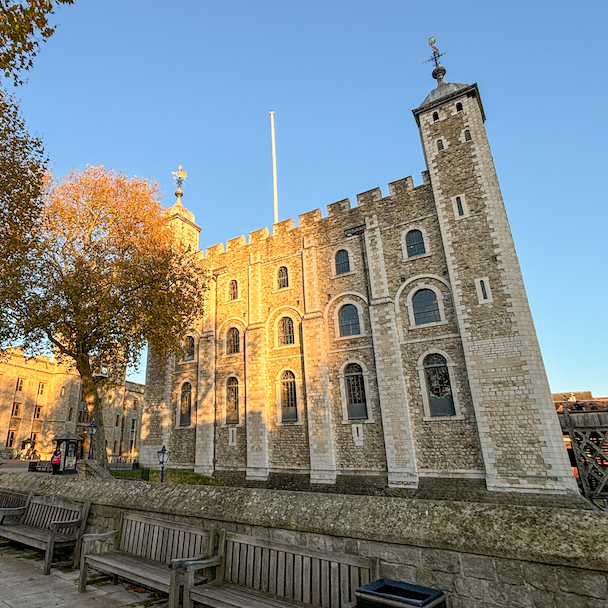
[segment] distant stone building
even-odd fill
[[[416,489],[421,477],[483,479],[489,490],[558,493],[577,492],[548,384],[484,125],[485,117],[477,85],[444,83],[445,68],[439,66],[432,72],[439,84],[413,112],[419,127],[427,169],[419,186],[409,177],[390,184],[387,197],[378,188],[358,195],[356,208],[347,199],[329,205],[326,218],[319,209],[300,215],[297,228],[291,219],[257,231],[200,252],[213,276],[204,315],[185,338],[185,358],[165,362],[149,353],[140,459],[152,465],[163,443],[171,451],[170,465],[216,475],[236,485],[253,483],[304,488],[320,484],[354,488],[363,485]],[[198,250],[198,233],[193,214],[183,207],[180,188],[168,216],[186,245]]]
[[[0,451],[7,457],[24,455],[34,447],[38,456],[47,459],[51,456],[54,445],[51,439],[67,430],[81,435],[85,440],[83,449],[88,450],[87,427],[92,419],[82,398],[80,376],[75,370],[46,356],[26,358],[15,348],[5,360],[0,361]],[[122,386],[102,389],[101,396],[103,405],[108,455],[115,459],[138,457],[140,423],[143,406],[144,386],[126,381]]]

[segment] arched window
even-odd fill
[[[440,354],[434,353],[426,356],[423,361],[424,373],[426,380],[428,395],[430,416],[451,416],[456,414],[446,359]]]
[[[456,197],[456,203],[459,217],[460,216],[464,215],[464,210],[461,198],[460,196]]]
[[[191,403],[192,397],[191,392],[191,383],[184,383],[181,390],[180,411],[180,426],[189,426],[191,423]]]
[[[68,421],[73,421],[74,417],[74,409],[72,408],[70,408],[68,416]]]
[[[346,391],[348,418],[352,420],[368,418],[363,370],[359,364],[351,363],[346,366],[344,373]]]
[[[235,354],[240,352],[240,335],[238,329],[232,326],[227,333],[227,341],[226,350],[227,354]]]
[[[335,271],[336,275],[344,274],[350,271],[349,256],[347,250],[339,250],[335,256]]]
[[[281,375],[281,406],[282,410],[281,417],[282,422],[297,422],[297,398],[295,374],[291,371],[287,370]]]
[[[120,417],[118,414],[116,417],[115,425],[117,428],[120,424]]]
[[[278,282],[278,288],[280,289],[285,288],[289,286],[288,269],[284,265],[278,269],[278,276],[277,274]]]
[[[420,289],[413,297],[412,301],[415,323],[417,325],[441,321],[441,319],[437,297],[434,291],[430,289]]]
[[[437,145],[438,151],[440,151],[444,150],[444,145],[442,140],[440,139],[441,140],[437,140]]]
[[[113,453],[116,454],[118,453],[118,441],[116,441],[115,440],[114,445]]]
[[[229,299],[232,300],[237,300],[238,298],[238,282],[235,280],[231,280],[229,284]]]
[[[184,360],[187,361],[194,360],[195,352],[195,342],[193,336],[187,336],[185,340],[184,353]]]
[[[346,304],[340,309],[338,317],[340,336],[358,335],[360,332],[360,328],[358,312],[357,308],[351,304]]]
[[[460,102],[456,104],[456,108],[457,112],[459,112],[463,111],[463,109],[462,102],[461,104]]]
[[[419,230],[411,230],[406,236],[406,244],[407,254],[408,258],[423,254],[426,252],[422,232]]]
[[[292,318],[288,317],[284,317],[279,320],[278,335],[278,342],[280,346],[296,344],[295,343],[294,325]]]
[[[471,138],[470,130],[466,129],[464,132],[465,141],[469,141],[473,138]]]
[[[239,386],[238,379],[234,377],[229,377],[226,383],[226,424],[239,424]]]
[[[438,112],[434,112],[433,115],[433,121],[435,121],[439,120],[439,117]]]

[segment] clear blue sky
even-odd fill
[[[272,224],[272,196],[269,111],[276,111],[280,218],[285,219],[328,204],[379,186],[386,195],[388,183],[411,174],[418,185],[424,164],[416,125],[411,112],[434,86],[429,65],[421,64],[431,53],[425,41],[435,35],[447,72],[446,81],[479,84],[487,119],[486,124],[552,390],[592,390],[596,396],[608,394],[606,230],[608,217],[604,177],[608,163],[605,107],[608,96],[606,74],[608,4],[604,1],[436,1],[428,4],[400,0],[75,0],[75,5],[61,8],[54,19],[60,25],[52,39],[43,45],[27,84],[17,90],[28,127],[42,135],[58,176],[91,163],[158,180],[168,205],[174,203],[172,173],[180,163],[188,173],[183,201],[203,229],[200,243],[203,248]]]

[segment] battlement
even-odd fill
[[[215,257],[221,254],[242,250],[248,246],[262,243],[271,238],[281,238],[300,229],[308,229],[314,227],[320,227],[326,222],[333,222],[341,216],[351,213],[356,213],[362,209],[380,203],[384,200],[389,200],[393,197],[407,196],[418,188],[426,188],[430,183],[429,171],[422,171],[423,184],[415,187],[412,176],[406,177],[388,184],[389,195],[384,198],[380,187],[371,189],[356,196],[357,205],[353,207],[349,198],[344,199],[327,205],[327,216],[323,217],[321,209],[315,209],[298,216],[298,226],[295,225],[294,219],[290,218],[277,223],[272,226],[272,233],[265,227],[249,233],[248,241],[243,235],[226,241],[226,246],[222,243],[209,247],[205,251],[205,258]]]

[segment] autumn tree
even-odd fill
[[[181,353],[181,338],[194,318],[200,315],[207,279],[198,256],[193,252],[185,251],[176,240],[163,214],[157,185],[148,180],[125,176],[102,167],[88,167],[82,172],[74,171],[67,177],[51,183],[44,197],[41,218],[33,232],[31,245],[27,252],[27,275],[20,286],[13,285],[14,293],[20,295],[0,303],[9,305],[6,315],[17,329],[26,348],[35,353],[50,348],[73,362],[82,379],[83,397],[99,429],[95,436],[95,457],[103,464],[107,462],[102,408],[98,390],[104,381],[95,374],[102,367],[108,367],[121,382],[126,366],[136,363],[146,341],[156,352]]]
[[[32,248],[34,229],[42,209],[41,193],[47,168],[41,141],[28,133],[14,99],[0,89],[0,289],[0,319],[0,343],[10,342],[14,337],[16,327],[6,319],[7,303],[14,299],[19,300],[23,295],[21,288],[25,283],[25,274],[27,270],[26,258]]]
[[[0,70],[6,78],[11,77],[14,85],[23,84],[19,73],[29,70],[33,65],[33,60],[38,50],[41,41],[46,40],[52,36],[56,27],[50,24],[49,17],[60,4],[72,4],[74,0],[0,0]]]

